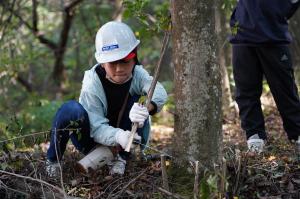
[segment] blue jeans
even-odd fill
[[[70,138],[73,144],[78,150],[84,154],[88,153],[95,147],[97,143],[90,137],[90,127],[88,115],[86,111],[81,104],[74,100],[72,100],[65,103],[60,107],[55,116],[52,124],[50,146],[47,152],[47,159],[53,162],[57,161],[57,158],[61,159],[66,148],[67,143]],[[131,130],[131,126],[132,124],[129,118],[129,112],[134,102],[138,101],[138,96],[134,96],[129,98],[120,124],[120,128],[124,130]],[[142,138],[141,143],[146,144],[149,138],[150,130],[149,118],[145,123],[143,128],[138,129],[138,133]],[[128,159],[131,154],[124,151],[125,150],[120,150],[119,153],[123,159]],[[141,149],[145,148],[142,144]]]

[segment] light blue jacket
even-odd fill
[[[85,72],[82,84],[82,87],[79,99],[80,104],[84,107],[88,114],[90,123],[90,134],[94,141],[101,144],[109,146],[113,146],[117,145],[115,136],[116,132],[120,130],[119,128],[116,128],[109,125],[109,121],[106,117],[107,113],[107,101],[103,87],[101,82],[95,70],[97,66],[96,64],[95,66]],[[134,71],[132,79],[131,86],[129,91],[131,95],[146,95],[151,85],[153,77],[150,76],[148,72],[144,69],[142,65],[136,65]],[[153,94],[152,101],[156,103],[158,112],[160,111],[167,99],[167,94],[165,90],[161,84],[158,81]]]

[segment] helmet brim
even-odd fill
[[[125,51],[117,51],[117,49],[114,53],[113,51],[108,54],[103,54],[105,53],[98,54],[100,53],[95,52],[95,57],[98,63],[102,64],[103,63],[107,63],[112,62],[123,59],[124,58],[131,52],[140,44],[140,40],[137,40],[135,44],[129,49]]]

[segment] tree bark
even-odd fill
[[[123,1],[121,0],[115,0],[114,5],[115,9],[115,13],[114,11],[112,18],[113,20],[121,22],[122,21],[124,9],[122,3],[123,5]]]
[[[293,39],[292,46],[291,44],[291,49],[293,57],[293,61],[295,68],[295,77],[298,85],[299,87],[300,79],[300,31],[299,27],[300,23],[300,11],[298,10],[292,18],[290,22],[290,28]]]
[[[226,114],[229,110],[230,108],[230,104],[232,103],[232,96],[231,94],[230,83],[227,69],[225,53],[226,35],[226,15],[225,11],[221,6],[221,2],[217,7],[215,15],[216,23],[216,28],[218,39],[218,59],[220,66],[221,70],[222,82],[222,105],[223,113]]]
[[[70,31],[74,15],[74,9],[84,0],[75,0],[68,4],[70,5],[65,6],[64,11],[63,27],[60,34],[60,38],[59,40],[58,47],[54,50],[55,60],[53,72],[53,78],[57,83],[58,85],[62,86],[62,82],[65,78],[64,69],[65,67],[63,62],[64,56],[66,49],[67,43],[69,36],[69,31]]]
[[[220,68],[218,64],[216,55],[217,49],[215,26],[215,10],[216,2],[213,0],[190,0],[186,1],[172,1],[173,44],[173,59],[175,70],[175,103],[176,107],[175,120],[175,134],[173,142],[173,152],[177,157],[175,164],[180,167],[186,167],[189,161],[199,160],[201,164],[210,169],[214,168],[214,163],[220,163],[221,139],[221,81]]]
[[[292,18],[290,22],[290,28],[293,39],[292,45],[292,49],[294,60],[297,65],[300,64],[300,31],[299,27],[300,23],[300,11],[299,11],[295,13],[295,14]]]

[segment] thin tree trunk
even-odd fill
[[[124,11],[123,7],[122,3],[123,5],[123,0],[115,0],[114,4],[115,8],[115,11],[112,18],[114,19],[112,20],[119,21],[121,22],[123,17],[123,13]]]
[[[299,83],[300,85],[300,28],[299,30],[300,22],[300,11],[297,11],[290,21],[290,29],[293,39],[292,46],[291,44],[291,49],[293,57],[293,61],[295,68],[295,75],[298,87],[300,86]]]
[[[223,113],[225,114],[229,111],[230,105],[232,102],[232,98],[231,93],[230,84],[226,63],[225,51],[226,37],[226,17],[225,10],[221,8],[221,4],[220,3],[217,7],[216,12],[216,29],[218,37],[218,58],[221,70],[222,80],[222,103]]]

